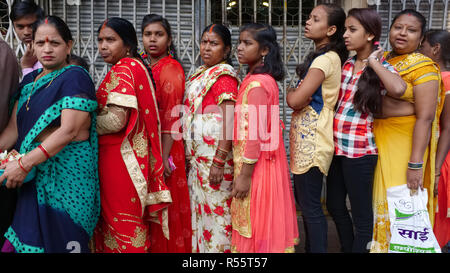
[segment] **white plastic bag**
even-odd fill
[[[390,238],[389,253],[440,253],[441,249],[436,239],[432,229],[427,208],[428,195],[426,189],[417,191],[412,197],[409,189],[406,184],[389,188],[387,191],[387,197],[390,221],[391,239]]]

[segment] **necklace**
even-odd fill
[[[28,106],[32,95],[34,91],[35,85],[38,80],[43,77],[42,75],[38,75],[34,81],[33,85],[27,100],[26,106],[26,110],[29,111],[29,106]],[[52,83],[54,79],[56,73],[54,73],[50,82],[49,83],[44,89],[49,87]]]

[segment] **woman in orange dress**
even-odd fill
[[[101,217],[94,233],[95,252],[148,252],[150,247],[150,222],[155,222],[166,238],[169,238],[168,219],[168,213],[167,208],[171,202],[171,195],[163,180],[163,167],[161,151],[159,116],[151,71],[144,63],[137,51],[137,38],[133,25],[127,20],[120,18],[110,18],[105,21],[99,29],[98,46],[101,55],[106,63],[113,65],[97,91],[97,98],[99,105],[99,114],[97,120],[97,129],[99,136],[99,170],[101,205]]]
[[[175,49],[173,45],[170,24],[165,18],[155,14],[149,14],[144,17],[142,23],[142,39],[146,54],[142,56],[150,62],[156,86],[156,95],[161,123],[162,158],[163,160],[165,181],[171,192],[172,202],[168,209],[169,225],[169,239],[165,238],[163,233],[156,223],[151,223],[150,228],[151,245],[150,252],[181,253],[191,252],[191,244],[192,232],[189,193],[185,168],[185,161],[184,148],[180,130],[178,105],[182,104],[185,86],[185,75],[181,64],[176,60]]]
[[[234,141],[233,145],[234,177],[231,208],[232,224],[232,252],[258,253],[295,252],[294,245],[298,243],[298,230],[296,212],[292,187],[290,181],[288,166],[279,118],[279,91],[276,80],[280,80],[285,76],[275,32],[270,25],[250,24],[242,28],[239,38],[238,55],[239,63],[249,65],[249,70],[239,89],[234,120]]]

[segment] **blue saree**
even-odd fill
[[[100,202],[98,178],[98,146],[96,128],[96,113],[97,105],[94,85],[87,71],[78,66],[67,66],[61,69],[48,74],[38,80],[34,81],[42,70],[37,70],[25,76],[16,95],[18,102],[17,116],[18,138],[15,149],[22,154],[29,152],[38,146],[41,142],[36,142],[36,138],[46,127],[56,127],[60,125],[61,113],[62,109],[73,109],[90,113],[91,121],[90,138],[85,141],[71,142],[54,156],[37,166],[37,173],[34,180],[23,184],[19,191],[19,195],[13,222],[5,234],[7,241],[3,250],[9,249],[18,252],[50,253],[73,252],[90,252],[88,244],[96,225],[100,210]]]

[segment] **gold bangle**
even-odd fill
[[[228,154],[229,151],[221,148],[219,147],[217,147],[217,150],[221,151],[227,154]]]

